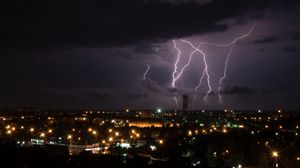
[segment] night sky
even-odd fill
[[[300,109],[299,97],[300,93],[300,8],[298,0],[140,0],[42,0],[9,0],[0,4],[1,29],[0,34],[1,39],[0,62],[0,108],[9,107],[19,107],[25,105],[43,108],[66,109],[105,108],[122,108],[151,109],[159,107],[166,109],[181,109],[181,94],[188,94],[190,109],[222,109],[226,108],[241,109]],[[212,90],[205,101],[203,99],[208,89],[207,83],[203,82],[203,86],[196,91],[194,89],[197,85],[204,69],[203,56],[199,53],[195,53],[190,65],[176,83],[176,88],[172,88],[171,84],[174,65],[178,52],[174,47],[173,39],[181,51],[181,58],[178,64],[179,71],[187,63],[189,54],[194,50],[180,39],[189,40],[197,47],[201,42],[228,43],[250,31],[254,27],[252,34],[236,42],[232,51],[227,70],[227,76],[224,80],[221,87],[222,103],[218,100],[218,81],[222,77],[227,54],[231,47],[218,47],[204,44],[201,49],[206,55]],[[144,79],[143,75],[149,64],[150,68]],[[178,100],[179,106],[174,101],[175,96]],[[193,101],[197,94],[197,99]]]

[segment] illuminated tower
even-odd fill
[[[188,95],[187,94],[183,94],[182,97],[182,101],[183,105],[182,103],[183,107],[183,111],[186,111],[188,108]]]

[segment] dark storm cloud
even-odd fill
[[[250,87],[238,86],[228,86],[230,87],[226,87],[221,93],[225,95],[241,95],[245,96],[256,95],[258,93],[257,89],[249,88]]]
[[[166,2],[176,4],[186,4],[190,3],[199,4],[203,4],[211,2],[213,0],[159,0],[162,2]],[[146,0],[144,1],[148,1],[150,0]]]
[[[112,96],[106,93],[90,93],[89,95],[89,99],[92,100],[103,100],[107,99],[111,97]]]
[[[134,43],[140,41],[150,40],[150,41],[191,35],[197,33],[202,33],[220,31],[226,30],[227,26],[219,23],[227,19],[242,16],[248,13],[261,11],[275,4],[282,3],[283,6],[289,3],[283,0],[267,0],[263,1],[259,0],[214,0],[203,3],[192,2],[184,3],[170,3],[157,0],[150,0],[146,1],[136,0],[127,1],[121,0],[106,0],[100,1],[88,0],[84,1],[76,0],[38,1],[28,0],[30,1],[6,1],[1,4],[0,13],[3,31],[1,33],[1,43],[11,47],[17,45],[22,46],[33,47],[49,45],[77,45],[93,47],[94,46],[107,46]]]
[[[246,24],[248,21],[252,20],[259,19],[263,18],[264,14],[264,12],[260,11],[256,11],[258,12],[253,12],[247,15],[245,15],[237,16],[236,23],[240,25]]]
[[[119,57],[124,59],[128,59],[129,60],[137,58],[137,55],[134,54],[129,52],[126,52],[118,50],[109,55],[115,55],[113,56]]]
[[[251,91],[252,89],[254,93],[258,95],[260,94],[261,95],[269,95],[267,96],[273,95],[273,96],[277,94],[294,94],[297,89],[297,87],[295,86],[277,86],[277,87],[260,89],[253,89],[249,88]]]
[[[280,38],[278,36],[274,35],[270,36],[266,36],[259,39],[253,41],[254,43],[261,44],[266,43],[270,43],[280,40]]]
[[[180,91],[176,88],[168,88],[168,91],[172,93],[176,93]]]
[[[192,91],[185,90],[181,90],[177,88],[164,87],[160,86],[154,81],[150,79],[147,78],[144,80],[140,78],[138,78],[137,81],[138,86],[145,92],[149,94],[150,96],[150,94],[158,96],[168,97],[172,97],[176,95],[180,95],[184,93],[187,94],[194,94],[194,90]]]
[[[37,87],[34,89],[35,93],[44,94],[45,96],[49,96],[55,98],[65,98],[72,99],[91,100],[104,100],[109,98],[112,96],[112,92],[111,91],[97,88],[86,88],[82,87],[73,89],[62,89],[43,87]]]
[[[262,53],[266,51],[265,50],[264,48],[259,48],[258,51]]]
[[[283,47],[281,50],[285,52],[291,53],[295,53],[299,52],[299,48],[296,46],[285,46],[287,47]]]
[[[269,59],[265,57],[257,59],[255,53],[250,53],[260,48],[260,52],[277,50],[295,43],[286,43],[300,40],[299,31],[292,32],[292,24],[281,24],[283,20],[272,14],[273,8],[286,10],[290,3],[299,0],[200,0],[100,0],[45,0],[41,1],[29,0],[10,0],[1,2],[0,9],[1,32],[0,71],[2,78],[0,86],[0,107],[6,104],[28,104],[52,107],[75,107],[94,105],[100,107],[124,107],[132,102],[147,99],[145,106],[150,107],[152,101],[154,106],[168,101],[167,99],[184,94],[193,95],[197,93],[192,89],[170,89],[169,84],[173,67],[169,67],[174,61],[176,53],[172,49],[168,40],[182,37],[197,41],[201,38],[210,38],[208,33],[212,33],[212,41],[218,40],[227,41],[230,34],[222,33],[214,33],[226,31],[231,26],[228,32],[239,35],[244,27],[236,24],[251,24],[257,18],[258,31],[250,37],[251,42],[256,37],[263,34],[274,34],[274,37],[264,37],[257,39],[260,44],[269,42],[270,46],[256,45],[249,45],[247,50],[241,47],[239,51],[254,56],[249,58],[263,73],[265,69],[274,69],[271,75],[258,75],[254,67],[254,74],[250,74],[246,81],[252,81],[251,76],[263,85],[277,85],[281,75],[288,78],[280,81],[298,83],[298,79],[294,79],[298,70],[286,62],[277,63],[279,55],[283,53],[274,54],[274,59]],[[224,90],[224,96],[240,98],[267,95],[274,96],[291,94],[293,90],[285,92],[276,89],[264,91],[242,86],[231,86]],[[134,81],[137,76],[141,77],[148,63],[152,66],[147,78]],[[281,25],[284,30],[265,30],[265,24],[274,26]],[[292,11],[288,10],[279,14],[290,18]],[[237,66],[238,61],[234,57],[232,67]],[[280,45],[276,43],[272,44],[272,41],[284,40]],[[205,96],[207,92],[201,90],[197,94]],[[217,92],[212,92],[210,97],[217,98]],[[238,75],[242,84],[246,78]],[[212,68],[215,64],[213,57],[211,61]],[[37,89],[29,90],[38,86],[44,86]],[[277,68],[283,65],[289,68]],[[279,34],[284,31],[289,33]],[[294,91],[299,89],[299,84]],[[277,9],[275,13],[281,13]],[[138,104],[133,103],[133,107]]]
[[[149,78],[145,78],[145,80],[144,80],[140,78],[139,78],[137,79],[136,80],[138,85],[141,89],[151,93],[160,94],[162,92],[162,88],[154,81],[150,80]]]
[[[137,93],[135,94],[128,94],[124,95],[124,98],[131,100],[140,100],[148,97],[148,95],[144,93]]]
[[[287,37],[289,39],[295,41],[300,41],[300,31],[289,31],[291,32],[284,33]]]
[[[298,30],[287,30],[289,31],[284,31],[279,34],[280,38],[283,40],[289,40],[295,42],[296,42],[300,41],[300,31]]]
[[[142,42],[135,46],[134,51],[135,53],[140,54],[153,54],[157,53],[157,49],[159,48],[159,45],[150,43]]]
[[[284,86],[279,86],[271,89],[271,92],[278,93],[289,93],[296,92],[297,90],[297,86],[291,85],[284,85],[286,86],[282,85]]]

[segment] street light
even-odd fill
[[[109,142],[112,142],[113,141],[113,137],[109,137]]]
[[[34,132],[34,128],[30,128],[29,132],[30,130],[30,132]]]
[[[279,156],[278,152],[277,151],[273,151],[272,154],[273,157],[276,158]]]
[[[162,111],[161,107],[160,109],[159,107],[157,110],[157,113],[161,113]]]
[[[42,138],[46,137],[45,136],[45,133],[41,133],[40,136]]]
[[[72,142],[72,135],[68,135],[67,138],[69,141],[69,146],[71,146]]]
[[[279,152],[277,151],[272,151],[272,156],[275,160],[275,167],[278,167],[278,164],[277,160],[279,156]]]
[[[45,145],[45,133],[42,132],[40,135],[41,138],[43,138],[43,142]]]

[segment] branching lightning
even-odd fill
[[[210,75],[209,68],[206,57],[207,56],[200,48],[201,46],[206,45],[210,45],[220,47],[230,47],[225,60],[223,74],[221,78],[219,79],[217,92],[220,103],[222,103],[222,98],[221,94],[222,84],[225,79],[226,79],[228,66],[234,46],[240,40],[248,36],[253,32],[255,25],[253,25],[249,32],[243,35],[236,38],[232,41],[228,43],[222,44],[217,43],[203,42],[198,45],[198,47],[194,46],[195,45],[191,42],[186,40],[181,39],[180,41],[187,44],[191,47],[193,48],[193,50],[189,56],[188,58],[188,62],[180,69],[182,70],[178,70],[178,66],[181,56],[182,51],[178,48],[175,40],[173,40],[174,47],[177,51],[177,55],[176,60],[174,64],[174,69],[172,75],[172,79],[171,86],[172,88],[176,88],[176,84],[177,80],[181,78],[186,68],[190,66],[193,56],[196,52],[200,53],[202,56],[204,65],[204,69],[201,76],[197,86],[193,89],[197,92],[198,89],[202,86],[204,78],[206,81],[208,89],[204,97],[204,100],[206,100],[208,96],[212,91],[212,85],[210,79]],[[177,99],[175,95],[174,99],[177,105]],[[195,100],[197,96],[197,94],[195,94]]]
[[[193,43],[189,41],[184,39],[180,39],[180,42],[186,44],[193,49],[188,56],[188,61],[184,65],[179,67],[179,63],[181,62],[182,52],[180,48],[179,48],[175,39],[173,39],[173,46],[177,53],[175,61],[173,66],[173,70],[171,76],[172,76],[172,80],[170,84],[172,91],[174,95],[173,97],[176,104],[178,107],[178,101],[177,97],[178,95],[178,91],[176,87],[176,83],[181,79],[181,87],[185,87],[183,86],[184,81],[182,77],[186,69],[191,65],[193,57],[197,53],[199,53],[202,59],[204,66],[204,68],[198,83],[194,89],[195,94],[194,101],[197,99],[197,92],[203,85],[207,86],[207,90],[202,100],[206,101],[208,97],[213,91],[211,79],[211,75],[214,73],[209,71],[209,65],[207,61],[207,54],[200,48],[206,45],[214,46],[219,47],[229,47],[229,51],[226,55],[224,66],[221,77],[217,77],[218,81],[217,88],[216,92],[217,92],[220,104],[222,101],[222,97],[221,93],[223,82],[227,77],[227,72],[232,52],[234,47],[238,41],[252,34],[254,29],[255,25],[253,25],[248,33],[238,37],[227,43],[218,43],[206,42],[202,42],[196,47]],[[148,81],[157,85],[155,81],[154,83],[147,75],[150,70],[151,66],[148,64],[146,64],[146,69],[143,74],[142,79],[144,81]]]
[[[212,89],[210,80],[210,76],[208,70],[208,65],[206,59],[206,54],[201,50],[196,47],[190,42],[186,40],[184,40],[182,39],[181,41],[186,43],[190,45],[194,50],[191,55],[193,55],[196,51],[200,53],[203,57],[203,61],[205,66],[203,73],[201,77],[198,85],[195,89],[197,90],[200,86],[201,88],[202,81],[205,75],[206,75],[208,90],[205,95],[204,100],[206,100],[207,96],[208,96]]]
[[[173,44],[175,49],[176,49],[177,53],[176,62],[175,60],[174,69],[172,75],[172,81],[171,86],[172,88],[176,88],[176,82],[178,78],[177,72],[178,66],[179,61],[181,56],[181,50],[178,48],[175,40],[173,40]],[[178,108],[178,101],[176,96],[176,94],[173,98]]]
[[[202,45],[207,44],[207,45],[211,45],[221,47],[230,47],[228,54],[227,54],[225,63],[223,72],[223,76],[219,79],[218,88],[218,95],[220,103],[222,103],[222,101],[221,90],[223,81],[225,80],[227,76],[227,72],[229,61],[231,57],[231,54],[236,43],[240,40],[250,35],[253,31],[255,27],[255,25],[253,25],[248,33],[245,34],[236,38],[232,41],[226,44],[207,43],[202,43]]]

